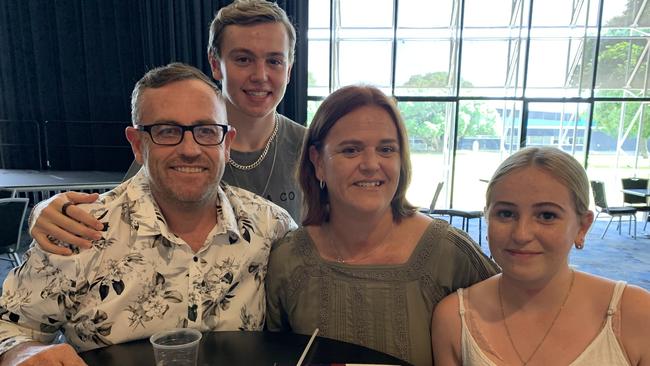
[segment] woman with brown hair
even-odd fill
[[[267,279],[267,327],[271,330],[288,330],[309,335],[317,327],[323,336],[359,344],[388,353],[417,365],[430,365],[432,361],[430,338],[430,318],[435,304],[447,294],[491,276],[497,272],[497,268],[468,236],[441,220],[434,220],[417,212],[405,197],[411,174],[410,161],[405,127],[395,103],[378,89],[370,86],[349,86],[337,90],[324,100],[315,115],[304,141],[298,175],[305,202],[303,227],[289,234],[272,248]]]

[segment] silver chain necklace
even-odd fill
[[[256,161],[249,165],[243,165],[236,162],[231,158],[229,160],[229,165],[237,169],[247,171],[257,168],[263,161],[267,155],[271,145],[277,134],[279,127],[279,117],[277,113],[275,113],[274,124],[274,128],[271,135],[266,144],[260,156]]]

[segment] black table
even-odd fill
[[[276,366],[296,365],[310,337],[286,332],[247,332],[234,331],[230,332],[214,332],[204,333],[200,344],[198,366],[215,365],[257,365]],[[360,346],[323,337],[316,337],[303,364],[357,363],[395,365],[408,365],[408,363],[386,354]],[[80,355],[88,365],[114,366],[154,366],[154,357],[149,338],[85,352]]]
[[[101,188],[107,188],[111,189],[120,183],[124,174],[123,172],[83,171],[43,171],[29,170],[7,169],[0,169],[0,188],[4,190],[17,191],[51,190],[60,189],[71,189]]]
[[[54,194],[66,191],[104,192],[113,188],[121,182],[124,175],[124,172],[82,171],[40,171],[32,170],[0,169],[0,191],[6,191],[8,196],[15,197],[26,197],[31,198],[34,203],[50,197]]]

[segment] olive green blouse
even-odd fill
[[[433,308],[442,298],[460,288],[464,288],[498,273],[498,268],[464,232],[452,227],[444,221],[435,219],[424,232],[408,261],[398,265],[354,265],[332,262],[322,259],[306,229],[302,228],[288,234],[274,245],[271,252],[266,282],[267,296],[267,326],[269,330],[288,330],[303,334],[311,334],[318,326],[319,335],[361,345],[393,355],[415,365],[432,365],[430,328]],[[333,362],[346,362],[338,359],[333,354]]]

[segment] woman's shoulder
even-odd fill
[[[421,229],[418,235],[419,241],[426,245],[439,244],[447,238],[450,230],[454,228],[446,221],[438,218],[432,218],[416,212],[409,220],[416,222]]]
[[[297,269],[305,264],[309,255],[308,250],[309,247],[307,243],[308,236],[304,227],[299,227],[298,229],[289,232],[282,238],[274,242],[271,249],[268,262],[268,266],[267,281],[275,280],[289,276]]]
[[[441,315],[445,314],[449,315],[460,312],[460,303],[462,300],[462,306],[465,311],[472,309],[483,309],[487,307],[489,308],[495,302],[496,284],[499,275],[495,275],[485,280],[476,283],[466,288],[458,289],[441,300],[436,309],[440,308]]]
[[[287,255],[293,251],[297,247],[305,244],[309,239],[309,237],[306,228],[301,226],[294,230],[288,232],[281,238],[275,241],[272,245],[271,251],[272,255],[278,255],[281,253]]]
[[[478,244],[465,232],[453,226],[444,220],[436,218],[429,218],[427,222],[426,229],[422,235],[422,239],[440,245],[447,249],[456,249],[459,247],[464,247],[468,246],[472,248],[478,248]]]
[[[619,308],[623,304],[628,302],[627,299],[632,298],[637,302],[636,300],[642,300],[644,296],[650,296],[646,290],[636,286],[627,284],[623,281],[617,281],[607,278],[585,272],[575,271],[583,283],[582,289],[584,290],[583,296],[588,297],[592,299],[591,303],[604,303],[608,305],[614,297],[617,286],[624,286],[620,288],[622,292],[619,299],[618,304]],[[622,283],[621,285],[617,284]]]
[[[621,307],[623,316],[628,318],[633,322],[639,322],[643,323],[646,329],[650,334],[650,292],[640,287],[633,285],[627,285],[623,293],[620,307]]]
[[[411,216],[403,218],[400,224],[398,225],[396,230],[397,236],[404,240],[414,241],[415,243],[419,242],[428,235],[428,234],[432,229],[433,220],[428,216],[418,213],[416,213]]]
[[[438,302],[435,306],[433,316],[433,324],[437,324],[439,325],[443,324],[447,326],[454,322],[454,314],[458,314],[459,310],[459,295],[457,291],[451,293]]]
[[[499,272],[499,268],[492,260],[488,258],[479,245],[465,232],[454,227],[444,220],[437,219],[433,219],[421,239],[420,247],[425,251],[434,254],[433,258],[445,258],[445,262],[451,264],[458,268],[471,268],[472,273],[478,271],[480,279],[486,279]]]
[[[485,316],[489,312],[494,312],[494,307],[498,301],[498,296],[497,298],[498,291],[497,287],[500,274],[496,274],[486,279],[475,283],[468,287],[463,289],[465,308],[470,309],[481,316]]]
[[[650,338],[650,293],[642,288],[628,284],[624,292],[620,306],[621,316],[620,337],[626,352],[632,364],[641,364],[641,360],[650,360],[650,347],[648,346]]]
[[[628,356],[632,364],[638,364],[640,360],[650,358],[650,347],[648,347],[648,339],[650,339],[650,299],[650,292],[640,287],[627,284],[622,290],[618,303],[614,310],[620,314],[620,333],[621,341]],[[606,300],[608,305],[613,299],[615,303],[617,299],[616,287],[617,281],[583,273],[588,290],[593,297],[598,301],[602,302]]]
[[[621,300],[619,304],[619,308],[621,312],[622,330],[622,334],[636,334],[646,340],[646,343],[650,338],[650,292],[638,286],[627,284],[622,294]]]
[[[486,315],[486,311],[493,312],[494,310],[496,287],[495,288],[498,275],[474,284],[466,288],[458,289],[447,296],[438,303],[435,308],[433,318],[433,326],[441,327],[447,331],[453,329],[459,329],[460,319],[461,313],[469,312],[474,316],[485,318],[494,317]]]
[[[458,292],[453,292],[440,301],[434,308],[432,319],[431,330],[432,349],[436,362],[447,364],[460,364],[461,355],[461,347],[460,342],[462,331],[461,324],[460,305],[460,298]]]
[[[585,272],[576,271],[576,287],[574,290],[579,298],[586,299],[580,303],[585,307],[582,311],[587,311],[591,310],[597,314],[601,314],[608,311],[608,307],[612,306],[614,312],[620,312],[621,319],[624,328],[626,323],[630,327],[643,327],[647,328],[650,335],[650,294],[647,290],[634,285],[627,284],[623,281],[616,281]]]

